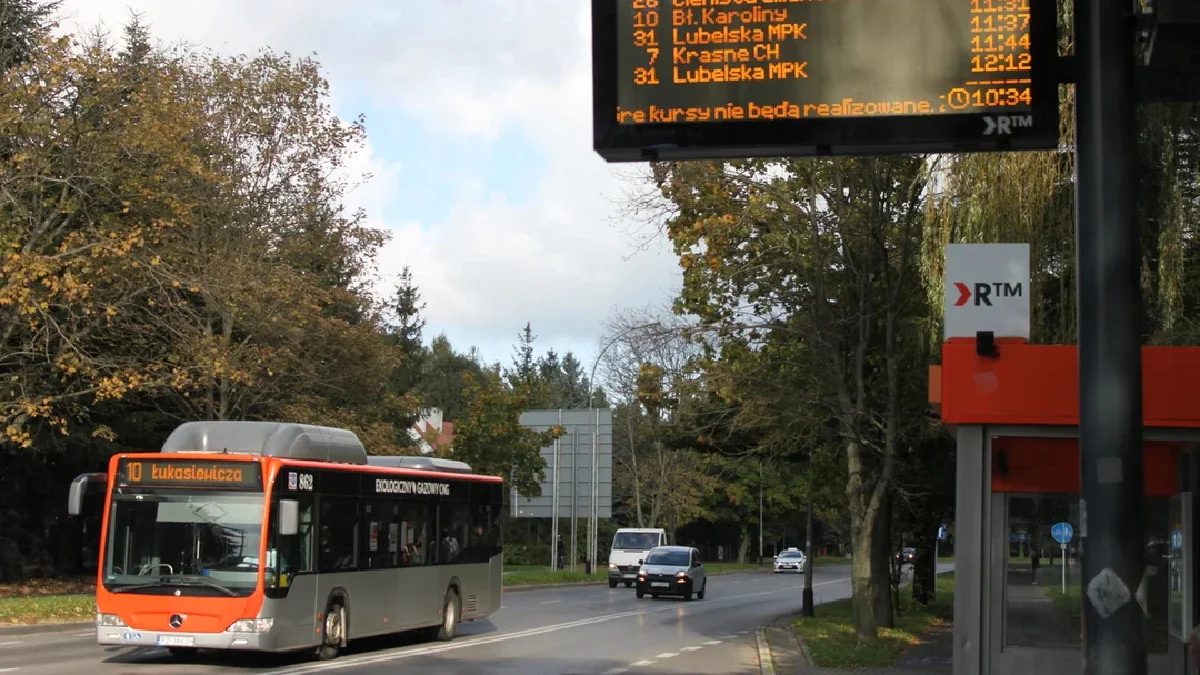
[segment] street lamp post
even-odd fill
[[[763,461],[760,457],[760,473],[759,496],[759,534],[758,539],[759,541],[758,562],[761,567],[763,561],[763,508],[764,501],[763,498]]]
[[[589,398],[588,402],[589,416],[593,424],[592,435],[591,492],[589,503],[588,544],[588,560],[592,563],[593,572],[596,568],[598,551],[598,466],[599,412],[594,406],[595,382],[595,374],[599,364],[604,355],[614,344],[627,335],[638,330],[661,326],[660,322],[656,321],[625,329],[612,337],[603,345],[595,360],[589,376]]]

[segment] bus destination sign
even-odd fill
[[[262,490],[261,465],[257,462],[190,460],[149,460],[124,458],[118,464],[118,481],[121,485],[133,487],[193,487]]]
[[[594,147],[608,162],[811,155],[1052,149],[1058,146],[1058,92],[1054,74],[1057,25],[1055,0],[592,0]]]

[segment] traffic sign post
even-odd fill
[[[1066,584],[1067,550],[1067,544],[1072,540],[1074,531],[1072,525],[1066,522],[1060,522],[1052,526],[1051,531],[1051,536],[1060,544],[1062,556],[1061,564],[1062,570],[1062,592],[1065,596]]]

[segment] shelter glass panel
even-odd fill
[[[1082,643],[1082,624],[1081,541],[1079,537],[1079,496],[1070,494],[1009,495],[1007,511],[1004,610],[1004,642],[1006,647],[1030,647],[1079,649]],[[1145,532],[1146,632],[1148,652],[1165,654],[1167,647],[1167,579],[1169,524],[1167,498],[1147,497]],[[1069,523],[1074,531],[1069,543],[1061,544],[1052,535],[1055,524]]]

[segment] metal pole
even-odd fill
[[[763,561],[763,461],[760,457],[759,513],[758,560],[760,567]]]
[[[805,617],[811,617],[815,616],[814,610],[813,585],[814,572],[813,567],[814,552],[813,537],[813,499],[811,481],[810,477],[809,487],[805,545],[805,580],[802,595],[802,602],[801,615]]]
[[[1075,30],[1078,82],[1076,89],[1076,216],[1078,357],[1080,380],[1080,440],[1082,569],[1085,670],[1091,675],[1143,675],[1148,671],[1142,610],[1133,597],[1143,578],[1144,528],[1140,265],[1136,202],[1135,152],[1134,25],[1132,0],[1095,0],[1075,3]]]
[[[1061,578],[1061,591],[1065,596],[1066,582],[1066,544],[1061,544],[1061,555],[1060,559],[1062,571]]]
[[[591,480],[590,511],[591,547],[588,554],[594,561],[598,552],[598,463],[599,419],[599,409],[594,411],[593,443],[590,471]]]
[[[553,445],[552,468],[552,495],[551,524],[551,571],[558,569],[559,515],[560,480],[559,471],[560,446],[559,439],[555,438]],[[561,409],[558,419],[561,423]]]
[[[569,558],[572,571],[576,570],[578,560],[577,549],[577,514],[578,492],[577,447],[575,429],[573,425],[571,435],[571,516],[570,553]]]

